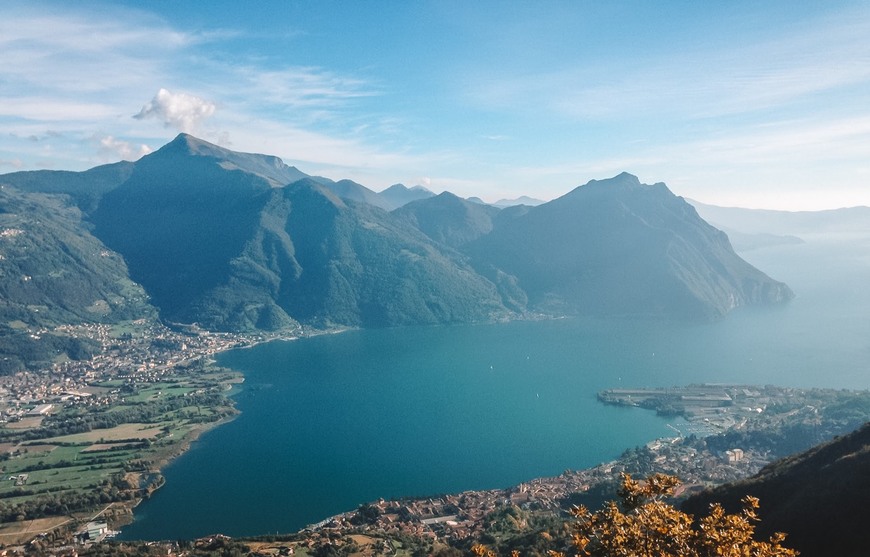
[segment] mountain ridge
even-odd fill
[[[123,258],[128,279],[142,286],[164,321],[230,331],[274,330],[303,324],[321,326],[390,326],[417,323],[471,322],[545,314],[645,315],[698,319],[718,318],[739,305],[783,302],[792,292],[736,256],[724,234],[702,221],[695,210],[661,183],[646,186],[629,173],[579,186],[558,199],[534,207],[519,205],[501,209],[444,193],[437,195],[420,188],[415,192],[423,197],[390,211],[391,201],[356,182],[311,176],[268,155],[235,152],[182,133],[172,141],[134,163],[106,165],[80,173],[15,173],[0,177],[0,183],[40,196],[63,196],[82,211],[75,227],[85,227],[100,247]]]
[[[623,173],[607,180],[593,180],[552,201],[533,208],[471,244],[469,249],[478,258],[517,277],[521,287],[529,293],[530,301],[543,309],[604,314],[642,313],[660,315],[671,309],[685,317],[719,317],[737,306],[768,301],[781,302],[794,296],[784,284],[774,281],[738,257],[733,251],[726,235],[703,221],[690,205],[670,192],[663,183],[644,185],[632,174]]]

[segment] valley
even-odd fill
[[[246,534],[278,530],[300,554],[359,546],[409,552],[455,547],[494,536],[492,528],[517,512],[529,523],[555,521],[571,501],[600,501],[624,471],[642,475],[659,469],[682,477],[686,492],[748,476],[775,459],[850,430],[868,419],[867,392],[813,388],[816,369],[788,337],[805,338],[803,352],[862,332],[850,324],[863,299],[837,310],[794,266],[812,260],[801,254],[818,252],[858,271],[847,280],[860,282],[867,269],[827,248],[811,219],[729,212],[702,207],[730,228],[746,226],[745,251],[735,253],[727,236],[701,219],[695,209],[661,184],[645,185],[628,173],[588,183],[551,202],[500,208],[445,194],[397,188],[379,195],[352,181],[311,177],[273,157],[231,151],[185,134],[136,163],[109,165],[81,173],[15,173],[1,176],[0,330],[3,479],[0,489],[0,543],[61,548],[90,523],[122,530],[122,536],[194,538],[230,523]],[[845,351],[832,351],[844,385],[861,388],[861,365]],[[836,309],[835,340],[810,332]],[[228,495],[242,511],[238,517],[212,515]],[[240,485],[218,479],[250,476],[248,461],[271,463]],[[318,333],[347,330],[338,343],[319,343]],[[655,409],[658,415],[644,418],[638,409],[607,407],[600,403]],[[769,266],[807,299],[760,270]],[[194,456],[207,458],[209,470],[189,470]],[[209,484],[211,473],[222,491],[189,494]],[[206,432],[194,454],[175,460]],[[284,356],[281,339],[301,348]],[[475,453],[490,455],[483,469]]]

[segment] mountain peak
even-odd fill
[[[613,178],[615,179],[624,180],[628,180],[634,183],[640,183],[638,177],[630,173],[624,171]]]
[[[428,198],[434,196],[434,193],[422,186],[418,185],[408,188],[403,184],[399,183],[393,185],[379,193],[379,196],[387,202],[393,208],[399,208],[411,202]]]
[[[644,192],[650,194],[660,194],[665,193],[673,195],[664,183],[660,182],[653,184],[647,184],[641,183],[637,176],[627,172],[623,172],[613,177],[600,180],[591,180],[585,184],[577,187],[559,199],[566,198],[572,199],[589,195],[609,197],[618,196],[632,192]]]
[[[212,156],[219,158],[226,158],[231,152],[228,150],[186,133],[180,133],[171,141],[157,151],[180,152],[191,155]]]
[[[177,137],[152,154],[143,157],[142,161],[160,160],[166,157],[201,157],[213,159],[219,163],[224,170],[238,170],[259,176],[268,180],[273,187],[283,186],[309,176],[294,167],[286,165],[281,158],[271,155],[237,152],[214,144],[186,133],[180,133]]]
[[[600,180],[591,180],[585,185],[596,185],[612,187],[617,186],[629,187],[632,186],[640,186],[642,185],[638,177],[627,172],[623,172],[611,178]]]
[[[524,195],[514,199],[502,199],[492,204],[496,207],[503,208],[520,205],[524,205],[532,207],[546,203],[542,200]]]

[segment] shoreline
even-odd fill
[[[227,391],[236,391],[231,394],[225,391],[224,395],[231,400],[234,413],[211,422],[198,424],[190,429],[180,440],[170,447],[165,447],[162,453],[155,456],[148,472],[161,475],[163,470],[185,454],[204,433],[230,422],[242,414],[236,407],[235,396],[242,392],[239,388],[245,381],[245,374],[239,369],[217,366],[218,354],[240,348],[248,348],[277,340],[291,341],[327,334],[336,334],[358,329],[340,328],[305,332],[301,334],[299,330],[286,331],[268,336],[258,335],[254,338],[242,335],[219,333],[204,333],[200,338],[213,337],[220,340],[222,348],[218,350],[208,350],[205,343],[200,346],[191,345],[192,350],[187,352],[173,351],[178,356],[185,356],[162,370],[164,379],[149,379],[157,382],[173,380],[167,377],[172,369],[180,365],[177,374],[195,378],[199,372],[208,375],[205,379],[224,385]],[[157,481],[143,495],[132,500],[114,503],[98,515],[109,516],[123,527],[129,526],[135,519],[134,509],[145,499],[165,485],[165,481]],[[327,517],[317,523],[320,528],[332,528],[350,520],[356,511],[350,510],[343,513]],[[546,489],[548,485],[562,481],[561,477],[533,479],[523,483]],[[504,489],[484,491],[474,490],[464,494],[497,493],[510,496],[515,495],[518,485]],[[636,397],[641,393],[648,395],[660,394],[660,389],[635,389],[626,394]],[[613,468],[617,463],[598,465],[594,469]],[[728,385],[703,385],[703,389],[712,388],[720,389]],[[220,379],[218,373],[231,372],[230,379]],[[306,529],[303,528],[285,535],[298,535]],[[804,391],[807,389],[787,389],[791,392]],[[198,349],[198,356],[191,357],[193,351]],[[200,369],[192,373],[186,370],[185,366],[192,370]],[[404,502],[420,499],[404,498]],[[244,538],[267,535],[262,533]],[[427,517],[419,520],[429,520],[436,517]],[[151,389],[166,388],[158,385]],[[194,360],[201,362],[194,365]],[[140,379],[147,382],[149,378]]]
[[[233,376],[241,378],[242,384],[231,381],[217,381],[229,387],[223,394],[231,400],[236,413],[209,423],[201,423],[190,429],[180,441],[154,459],[151,471],[158,474],[186,453],[203,434],[233,420],[241,414],[236,407],[235,396],[244,390],[245,374],[240,370],[233,368],[223,368],[217,364],[219,354],[240,348],[248,348],[277,340],[291,341],[327,334],[335,334],[359,329],[351,328],[337,328],[322,330],[302,331],[295,329],[268,335],[242,335],[227,333],[204,333],[200,338],[213,337],[220,340],[221,348],[217,350],[207,349],[204,342],[201,348],[188,335],[190,351],[182,352],[178,350],[172,351],[179,357],[178,361],[166,366],[161,373],[165,373],[164,377],[171,375],[170,371],[178,365],[177,374],[195,378],[198,372],[191,373],[184,369],[186,365],[192,369],[205,369],[205,373],[210,375],[207,379],[214,381],[218,376],[213,372],[232,371]],[[129,502],[115,503],[112,508],[125,508],[127,512],[127,521],[122,525],[127,526],[135,519],[133,511],[143,500],[165,485],[161,482],[143,496]],[[323,522],[329,522],[333,517],[327,517]],[[194,364],[193,360],[200,360],[199,364]],[[527,483],[532,483],[539,480],[531,480]]]
[[[134,523],[134,509],[164,485],[163,470],[185,454],[202,435],[235,419],[240,413],[233,398],[246,377],[241,371],[217,365],[216,356],[222,353],[278,340],[290,341],[322,334],[341,332],[348,329],[303,331],[295,328],[266,333],[225,333],[200,330],[196,325],[165,324],[158,321],[136,320],[112,326],[100,324],[84,325],[66,331],[97,342],[102,346],[101,351],[87,360],[64,360],[39,373],[23,370],[3,378],[7,396],[16,399],[16,392],[24,392],[31,398],[35,388],[42,390],[43,407],[53,408],[52,415],[78,405],[90,416],[88,408],[111,407],[135,408],[138,403],[126,401],[127,395],[118,388],[124,384],[148,394],[138,402],[158,402],[164,389],[168,401],[187,391],[172,391],[180,383],[192,386],[188,389],[206,396],[220,394],[220,401],[202,406],[203,412],[218,414],[214,421],[164,416],[152,423],[185,430],[180,437],[167,445],[163,436],[143,438],[139,442],[148,443],[144,453],[132,454],[113,461],[118,470],[98,481],[120,481],[129,483],[130,493],[126,488],[107,505],[65,514],[25,514],[26,520],[65,519],[42,530],[54,537],[70,537],[86,523],[99,519],[109,523],[115,531]],[[43,437],[13,438],[13,446],[20,446],[26,459],[29,446],[40,440],[52,441],[58,434],[48,433]],[[90,427],[84,432],[111,432],[114,428],[135,425],[141,417],[108,425]],[[21,504],[37,504],[41,497],[57,497],[56,492],[40,488],[31,495],[27,495]],[[67,488],[64,495],[74,498],[82,494],[94,494],[97,483],[86,488]],[[0,530],[16,529],[15,521],[0,523]],[[128,463],[143,463],[144,467],[127,468]],[[32,484],[37,485],[56,480],[46,478]],[[40,462],[36,470],[51,469]],[[2,502],[15,494],[3,493]],[[29,543],[39,531],[20,543]],[[5,432],[22,431],[27,429],[16,428]],[[73,443],[89,443],[84,438]],[[59,398],[66,390],[72,394]],[[32,426],[38,431],[41,421]]]
[[[163,475],[163,470],[185,454],[202,435],[221,426],[231,422],[242,414],[237,408],[233,397],[241,393],[241,390],[236,391],[239,385],[243,385],[246,379],[243,371],[232,368],[224,368],[240,375],[241,380],[224,382],[230,392],[226,398],[232,401],[233,415],[212,422],[204,423],[191,429],[178,443],[173,449],[152,462],[152,467],[148,472],[159,477],[158,485],[148,484],[145,494],[132,500],[114,503],[115,509],[120,508],[127,519],[112,525],[119,531],[135,521],[134,509],[160,489],[166,485]],[[244,334],[228,333],[240,336],[239,340],[245,344],[231,346],[200,356],[206,370],[216,371],[223,368],[218,367],[216,357],[220,354],[236,350],[250,349],[263,344],[278,341],[290,342],[302,339],[325,335],[337,334],[359,329],[348,327],[338,327],[327,329],[315,329],[309,332],[300,332],[296,330],[279,332],[267,338],[251,339]],[[224,334],[203,331],[204,335]],[[177,367],[177,363],[169,368]]]
[[[242,413],[237,410],[234,415],[223,418],[215,422],[206,423],[199,427],[192,428],[173,450],[153,462],[153,468],[148,472],[157,476],[156,483],[150,483],[145,489],[146,491],[144,495],[129,501],[113,503],[114,509],[121,508],[121,518],[115,512],[113,528],[120,532],[123,528],[132,524],[135,520],[134,511],[140,504],[166,485],[163,470],[177,459],[183,456],[202,435],[234,420]]]
[[[282,538],[308,548],[334,546],[337,538],[365,534],[389,539],[409,535],[455,546],[480,537],[485,530],[487,517],[507,506],[568,516],[573,505],[592,506],[604,487],[612,486],[608,496],[599,503],[616,498],[616,487],[623,472],[643,479],[653,472],[676,476],[680,481],[676,497],[685,497],[709,487],[750,477],[772,463],[793,453],[786,449],[774,450],[769,435],[800,438],[801,432],[790,431],[804,425],[813,431],[826,430],[822,440],[802,441],[807,446],[798,448],[798,453],[838,436],[850,433],[854,429],[835,415],[837,404],[866,400],[870,390],[777,387],[769,385],[690,385],[668,389],[636,389],[648,394],[673,396],[675,391],[693,392],[699,389],[727,389],[738,405],[769,398],[772,406],[801,399],[797,409],[773,409],[769,412],[739,407],[742,420],[727,419],[719,422],[704,436],[678,431],[679,437],[660,437],[613,460],[580,470],[568,470],[557,476],[535,478],[504,489],[476,490],[426,497],[409,497],[390,500],[380,499],[362,504],[359,508],[331,516]],[[744,448],[731,446],[726,438],[722,447],[708,446],[708,440],[721,439],[722,434],[736,434],[744,436]],[[690,422],[706,419],[693,413],[698,409],[688,406],[679,414]],[[643,471],[645,455],[652,455],[657,464],[654,470]],[[657,406],[630,405],[635,409],[658,413]],[[870,423],[870,407],[866,407],[858,423]],[[268,535],[242,536],[238,540],[259,540]],[[623,405],[600,397],[600,403]],[[699,460],[704,463],[703,469],[694,466]],[[835,409],[827,416],[828,405]]]

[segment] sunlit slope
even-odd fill
[[[23,192],[4,185],[0,190],[0,355],[0,373],[17,370],[27,365],[43,364],[64,356],[75,358],[87,356],[94,347],[92,343],[80,342],[57,330],[57,326],[99,323],[112,323],[123,320],[155,317],[144,290],[129,279],[127,267],[120,255],[109,250],[90,233],[82,221],[80,211],[65,197]]]

